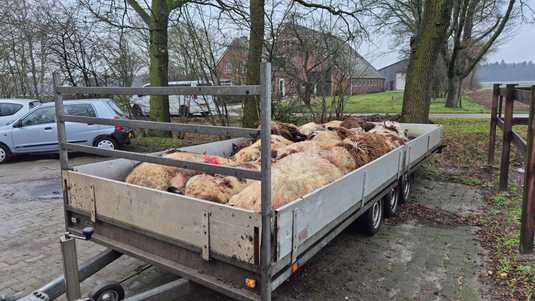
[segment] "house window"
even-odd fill
[[[225,65],[225,69],[224,67],[225,73],[229,74],[232,73],[232,64],[231,62],[227,62]]]
[[[279,94],[282,98],[283,97],[286,95],[285,86],[285,80],[281,78],[280,80],[279,78]]]

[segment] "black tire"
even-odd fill
[[[384,216],[387,218],[393,217],[397,215],[399,211],[400,197],[398,185],[396,185],[383,197],[384,211]]]
[[[11,155],[11,153],[8,147],[2,144],[0,144],[0,164],[4,163],[8,161]]]
[[[121,284],[117,282],[113,281],[106,281],[97,285],[88,295],[91,300],[98,301],[110,300],[111,301],[119,301],[124,299],[125,295],[125,291]]]
[[[372,236],[376,234],[379,230],[383,222],[384,217],[383,214],[384,208],[382,199],[377,199],[379,200],[374,201],[373,205],[357,220],[359,233],[360,232],[368,236]]]
[[[135,117],[143,117],[144,115],[142,110],[140,106],[136,104],[132,106],[132,113],[134,116]]]
[[[399,199],[400,203],[404,203],[408,201],[409,199],[413,184],[413,175],[406,174],[401,178],[399,188],[400,186],[399,193]]]
[[[99,136],[101,137],[97,137],[94,142],[94,146],[103,149],[114,150],[118,147],[117,143],[115,139],[109,136]]]

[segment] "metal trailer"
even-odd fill
[[[440,125],[418,124],[402,124],[412,138],[408,143],[324,186],[278,209],[271,209],[271,130],[271,68],[269,64],[262,64],[261,85],[246,86],[202,87],[100,88],[58,87],[56,106],[64,196],[66,233],[61,240],[66,281],[59,279],[59,286],[64,285],[68,300],[80,299],[80,283],[89,273],[78,273],[75,239],[90,239],[113,250],[106,258],[108,264],[119,253],[135,257],[169,271],[185,279],[238,300],[271,300],[271,293],[329,242],[395,187],[402,187],[403,192],[408,192],[410,183],[409,176],[426,157],[441,148],[442,129]],[[64,115],[62,94],[130,94],[158,95],[182,94],[241,95],[260,95],[262,114],[261,130],[213,126],[126,120],[112,120]],[[65,122],[78,122],[175,131],[181,131],[237,137],[260,137],[262,143],[261,154],[261,172],[196,162],[167,159],[154,154],[141,154],[116,150],[104,150],[65,142]],[[132,168],[142,161],[252,179],[261,181],[261,213],[130,184],[123,181]],[[242,138],[236,138],[217,142],[180,148],[185,151],[227,156],[232,152],[232,146]],[[68,151],[73,151],[120,158],[120,159],[72,167],[68,163]]]

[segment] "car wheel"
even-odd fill
[[[110,150],[114,150],[117,148],[117,144],[115,140],[113,138],[109,137],[100,137],[95,140],[94,146],[101,149]]]
[[[374,201],[373,205],[357,220],[358,226],[358,230],[362,233],[368,236],[372,236],[376,234],[379,230],[383,221],[383,199],[379,199]]]
[[[5,162],[9,159],[10,155],[10,153],[9,149],[5,146],[1,144],[0,145],[0,163],[4,163]]]
[[[385,217],[389,218],[394,216],[398,214],[399,208],[399,200],[400,196],[399,195],[398,187],[397,185],[393,187],[392,187],[390,191],[383,197],[384,209],[384,213]]]

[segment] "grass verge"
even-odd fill
[[[401,112],[403,97],[403,93],[399,91],[389,91],[385,92],[351,96],[347,101],[344,112],[348,113],[397,113]],[[462,99],[462,108],[449,108],[445,107],[445,98],[437,98],[432,100],[430,111],[433,113],[486,113],[490,112],[487,108],[473,101],[467,96]],[[317,107],[319,111],[319,104]]]

